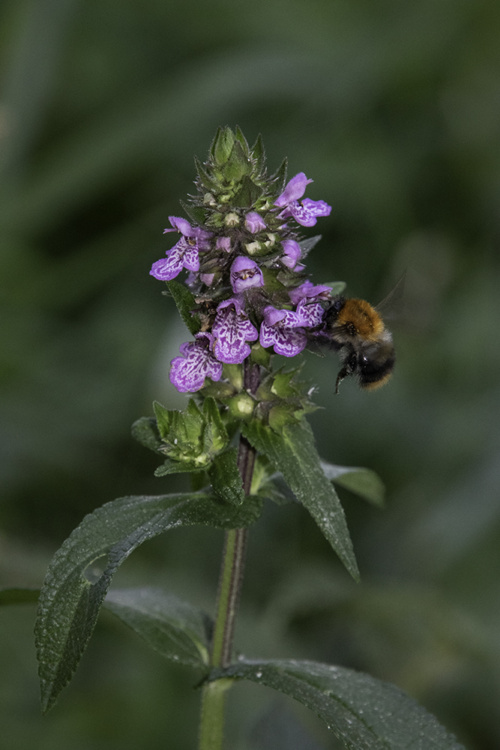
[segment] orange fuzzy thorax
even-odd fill
[[[376,311],[369,303],[362,299],[351,298],[347,300],[338,315],[337,322],[338,325],[352,325],[356,330],[357,334],[366,339],[376,339],[384,329],[384,325],[382,319]]]

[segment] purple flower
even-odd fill
[[[214,354],[220,362],[235,364],[242,363],[250,354],[250,346],[245,342],[257,340],[259,335],[257,330],[252,324],[242,309],[241,303],[235,298],[231,298],[220,303],[217,308],[217,312],[212,332],[215,339]]]
[[[221,249],[225,252],[230,253],[231,251],[231,242],[230,237],[224,236],[222,237],[218,237],[216,241],[216,247],[217,249]]]
[[[249,258],[244,256],[238,256],[233,263],[230,270],[230,278],[233,291],[235,294],[240,293],[252,287],[259,287],[264,285],[264,281],[261,270],[255,262]]]
[[[303,195],[307,186],[312,180],[307,178],[303,172],[293,177],[287,184],[283,192],[276,201],[275,205],[284,210],[278,215],[285,220],[291,216],[302,226],[310,227],[315,225],[317,221],[317,217],[328,216],[331,211],[331,207],[325,201],[314,201],[307,198],[300,202],[298,201]]]
[[[323,322],[324,310],[323,306],[318,302],[308,300],[305,298],[298,303],[296,310],[296,314],[300,321],[300,325],[304,327],[309,327],[313,328],[320,325]]]
[[[268,306],[263,310],[264,318],[260,330],[260,344],[265,348],[273,346],[275,353],[288,357],[293,357],[300,353],[307,345],[307,337],[304,331],[299,327],[301,323],[300,319],[295,312],[287,310],[278,310],[272,306]]]
[[[215,275],[215,273],[209,273],[203,274],[204,273],[200,274],[200,279],[206,286],[210,286],[212,283],[214,279]]]
[[[175,278],[184,268],[196,273],[200,268],[199,251],[209,249],[211,234],[200,228],[191,226],[188,221],[180,217],[168,217],[173,229],[165,229],[164,233],[175,231],[181,232],[182,238],[166,254],[166,258],[156,261],[151,268],[150,274],[159,280],[167,281]]]
[[[294,269],[296,267],[297,263],[301,256],[301,250],[300,246],[298,242],[294,240],[289,239],[282,241],[283,250],[284,254],[281,259],[281,262],[290,269]]]
[[[264,221],[260,215],[256,212],[249,212],[245,218],[245,226],[248,231],[254,234],[265,229],[266,225]]]
[[[331,287],[324,285],[315,285],[309,280],[307,280],[299,286],[289,291],[289,296],[292,302],[296,305],[303,299],[307,299],[309,301],[316,301],[320,299],[326,300],[330,299],[331,293]]]
[[[197,333],[194,341],[181,344],[180,351],[183,356],[174,358],[171,362],[170,380],[179,392],[195,392],[202,388],[207,377],[214,381],[220,380],[223,366],[215,357],[212,352],[213,336],[207,333]]]

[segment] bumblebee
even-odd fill
[[[356,376],[361,389],[374,390],[385,384],[391,377],[395,363],[395,352],[391,334],[387,329],[378,311],[363,299],[339,297],[333,298],[324,313],[321,334],[323,341],[338,352],[343,366],[337,376],[334,393],[338,394],[340,382],[348,376]]]

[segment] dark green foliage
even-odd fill
[[[407,747],[416,750],[464,750],[463,746],[450,734],[427,712],[396,687],[352,670],[314,662],[292,660],[250,661],[241,660],[238,664],[213,674],[213,678],[230,676],[236,679],[246,679],[272,688],[293,698],[317,713],[348,750],[402,750]]]
[[[276,470],[281,472],[285,480],[299,500],[311,514],[324,535],[353,577],[358,580],[359,574],[345,517],[339,500],[332,486],[321,469],[319,457],[316,450],[313,437],[307,422],[303,421],[284,426],[280,435],[261,423],[254,422],[244,425],[243,432],[248,441],[267,457]]]
[[[256,499],[250,500],[241,508],[221,503],[209,495],[196,493],[189,495],[168,495],[149,497],[127,497],[110,502],[88,515],[74,531],[54,557],[47,574],[40,598],[36,629],[36,638],[43,709],[48,711],[71,678],[93,631],[99,611],[114,574],[123,561],[143,542],[173,528],[200,524],[224,528],[242,527],[255,521],[259,514],[259,505]]]
[[[241,477],[237,465],[237,458],[238,452],[236,448],[231,448],[215,457],[209,474],[212,484],[212,488],[217,497],[226,502],[236,505],[240,505],[244,502],[245,498],[243,490]]]
[[[212,623],[208,615],[171,594],[167,595],[163,591],[149,588],[139,589],[119,589],[109,592],[103,605],[134,631],[154,650],[169,660],[193,667],[206,669],[208,663],[209,649],[212,627]]]
[[[200,324],[198,318],[192,313],[196,307],[196,303],[193,295],[185,285],[174,279],[174,280],[166,282],[167,287],[169,292],[173,298],[180,315],[190,332],[194,334],[198,332],[200,328]]]

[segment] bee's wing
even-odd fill
[[[406,270],[400,277],[393,288],[379,304],[375,308],[378,313],[386,320],[394,319],[395,317],[399,317],[403,305],[406,277]]]

